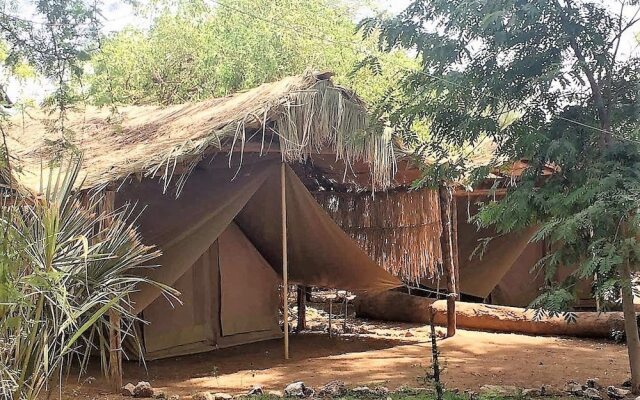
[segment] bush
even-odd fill
[[[102,198],[97,195],[88,197],[73,190],[78,179],[80,163],[73,161],[52,179],[41,198],[12,198],[0,210],[0,399],[35,399],[56,376],[62,376],[63,369],[75,361],[83,372],[91,353],[100,353],[105,367],[108,352],[106,332],[108,328],[108,311],[119,312],[122,320],[122,336],[136,339],[132,329],[138,317],[130,310],[129,295],[137,284],[145,280],[136,275],[134,270],[148,265],[159,253],[141,243],[129,207],[111,212],[100,207]]]

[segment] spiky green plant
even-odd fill
[[[49,182],[42,198],[12,201],[0,207],[0,355],[0,399],[34,399],[62,374],[63,370],[75,361],[83,372],[91,353],[102,353],[103,366],[107,350],[104,332],[108,329],[108,311],[120,312],[122,320],[122,336],[136,339],[132,329],[138,318],[133,312],[129,302],[129,294],[142,282],[151,283],[135,274],[135,269],[147,267],[158,252],[142,244],[134,225],[130,207],[109,212],[100,207],[101,195],[85,196],[73,190],[76,186],[81,162],[73,161]]]

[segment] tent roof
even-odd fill
[[[281,153],[284,161],[305,160],[311,153],[330,150],[334,157],[347,163],[366,162],[370,165],[372,178],[376,185],[385,186],[389,183],[394,163],[392,146],[389,140],[364,132],[367,124],[366,112],[363,102],[353,93],[332,83],[329,73],[315,73],[307,72],[222,98],[171,106],[133,106],[119,107],[115,113],[105,108],[88,107],[69,113],[64,121],[66,134],[62,137],[59,129],[51,129],[51,117],[43,112],[15,116],[8,137],[9,151],[14,159],[13,178],[22,186],[34,192],[41,192],[47,184],[48,161],[62,158],[70,152],[80,153],[84,156],[83,171],[86,178],[82,184],[82,189],[93,188],[119,181],[131,175],[161,176],[168,186],[174,175],[180,175],[178,186],[184,185],[184,178],[203,157],[212,152],[229,151],[245,151],[245,146],[251,144],[261,152],[274,148]]]

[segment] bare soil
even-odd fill
[[[289,383],[300,380],[315,388],[337,378],[352,387],[364,385],[383,385],[391,389],[403,387],[418,387],[430,364],[431,352],[428,326],[351,319],[348,330],[358,333],[328,335],[314,330],[327,329],[326,313],[309,307],[307,314],[310,331],[290,336],[290,361],[283,360],[283,340],[273,340],[172,359],[148,362],[147,369],[134,362],[125,362],[125,382],[149,381],[153,387],[170,395],[177,394],[183,398],[199,391],[225,392],[232,394],[245,393],[252,385],[261,384],[268,391],[281,391]],[[459,330],[453,338],[439,339],[439,347],[445,367],[443,379],[448,388],[468,389],[476,391],[484,384],[515,386],[521,388],[538,388],[544,385],[560,391],[569,380],[584,382],[589,378],[598,378],[603,386],[612,385],[620,386],[629,376],[626,349],[623,345],[611,342],[569,338],[540,337]],[[63,390],[63,398],[122,398],[110,394],[105,381],[99,377],[99,370],[91,370],[91,378],[69,378]],[[342,320],[334,320],[334,328],[341,330]]]

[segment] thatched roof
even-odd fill
[[[280,152],[285,161],[295,161],[304,159],[315,152],[334,153],[336,159],[350,163],[363,161],[369,163],[373,180],[378,187],[388,185],[393,172],[393,151],[390,141],[378,136],[365,133],[367,123],[366,110],[361,100],[351,92],[332,83],[329,73],[304,73],[223,98],[172,106],[128,106],[119,108],[117,115],[107,109],[90,107],[71,113],[65,123],[68,132],[63,138],[60,132],[49,128],[51,118],[43,113],[15,117],[9,131],[8,146],[14,161],[14,179],[28,189],[38,192],[47,180],[48,163],[72,151],[84,156],[83,173],[86,177],[82,188],[94,188],[120,181],[130,176],[161,176],[167,186],[174,175],[181,175],[177,180],[179,186],[192,168],[206,155],[215,152],[241,152],[250,144],[254,151],[265,152],[275,149]]]

